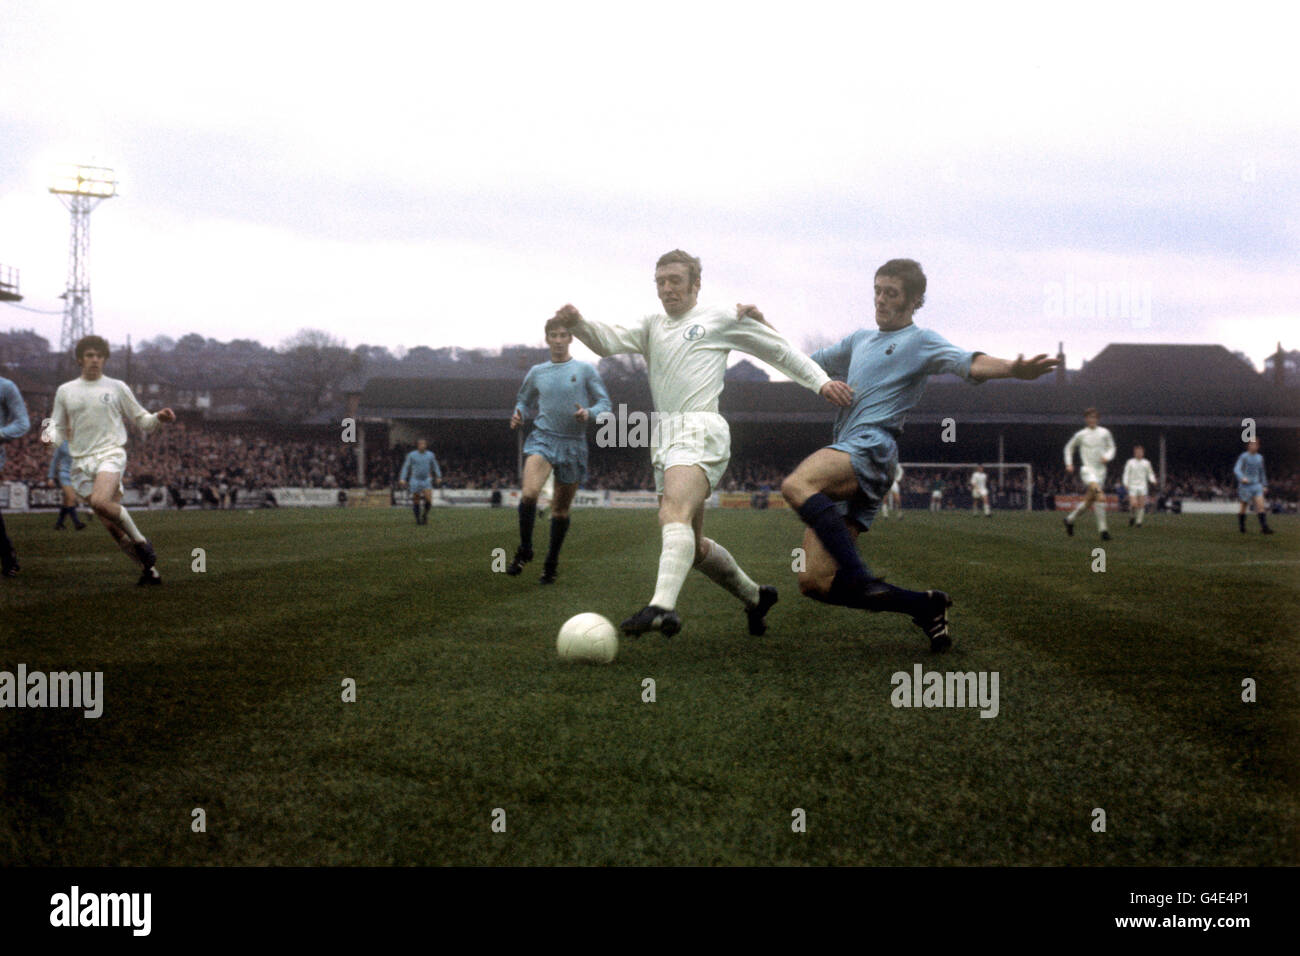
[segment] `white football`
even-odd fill
[[[618,636],[614,625],[607,619],[599,614],[588,612],[571,617],[561,628],[557,638],[557,653],[562,660],[592,663],[609,663],[614,660],[618,649]]]

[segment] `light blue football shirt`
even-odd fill
[[[1241,483],[1264,485],[1266,481],[1264,461],[1262,454],[1256,453],[1243,452],[1239,457],[1234,467],[1234,473]]]
[[[578,405],[588,410],[592,422],[600,415],[611,410],[611,402],[598,372],[592,364],[572,359],[562,363],[548,362],[539,363],[529,370],[517,396],[516,409],[525,419],[536,408],[535,427],[546,432],[574,437],[584,436],[587,426],[574,418]]]
[[[867,428],[882,428],[895,433],[901,432],[907,411],[918,404],[929,376],[950,373],[977,384],[981,381],[971,377],[970,368],[974,357],[982,353],[963,350],[953,345],[937,332],[911,324],[901,329],[886,332],[875,329],[863,329],[851,334],[837,344],[817,351],[810,358],[833,378],[841,379],[854,389],[854,403],[838,411],[834,428],[834,438],[837,442]]]
[[[431,480],[434,472],[441,481],[442,474],[433,451],[427,450],[422,453],[417,450],[411,450],[406,458],[398,480],[405,481],[427,482]]]

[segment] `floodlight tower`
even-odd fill
[[[71,213],[72,226],[69,267],[60,345],[64,354],[70,353],[78,340],[94,332],[88,272],[89,234],[89,215],[100,202],[116,195],[117,182],[111,169],[70,164],[57,170],[50,192],[58,196]]]

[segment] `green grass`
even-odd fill
[[[424,528],[400,510],[281,511],[244,513],[141,513],[138,521],[158,546],[163,588],[135,589],[132,568],[100,529],[54,534],[49,516],[7,516],[24,571],[0,583],[0,669],[103,670],[106,705],[98,721],[64,710],[0,710],[0,863],[88,865],[483,864],[1251,865],[1300,863],[1300,725],[1297,720],[1300,526],[1283,518],[1273,538],[1238,534],[1232,517],[1158,517],[1136,534],[1118,520],[1102,574],[1090,570],[1097,541],[1090,518],[1067,540],[1055,515],[908,514],[861,539],[873,569],[903,586],[945,588],[953,594],[953,653],[933,657],[908,619],[823,606],[798,596],[789,564],[802,529],[789,512],[709,512],[706,524],[756,579],[782,587],[766,638],[748,638],[738,603],[697,574],[678,603],[686,627],[679,637],[624,640],[612,666],[563,665],[554,655],[554,634],[568,615],[594,609],[617,622],[650,598],[660,542],[653,512],[576,512],[556,587],[537,586],[538,562],[520,579],[491,572],[494,547],[514,551],[513,511],[437,510]],[[927,669],[1000,672],[1000,714],[983,720],[975,709],[894,709],[890,676],[919,662]],[[1258,681],[1258,703],[1240,701],[1245,677]],[[341,702],[343,678],[356,679],[358,702]],[[807,833],[791,832],[793,809],[807,811]],[[206,810],[207,832],[191,832],[193,808]],[[207,571],[191,571],[192,548],[205,549]],[[1106,833],[1092,832],[1093,808],[1106,810]],[[491,832],[494,808],[506,811],[506,833]],[[656,681],[657,701],[642,702],[642,679]]]

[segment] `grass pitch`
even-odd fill
[[[54,534],[51,516],[8,516],[24,571],[0,584],[0,669],[103,671],[104,714],[95,720],[71,710],[0,709],[0,863],[49,865],[478,864],[1250,865],[1300,863],[1300,706],[1296,705],[1300,627],[1300,526],[1282,518],[1273,537],[1238,533],[1232,516],[1155,517],[1138,533],[1117,519],[1100,573],[1091,518],[1067,539],[1055,514],[919,514],[881,522],[861,541],[872,569],[904,587],[941,587],[953,593],[953,652],[931,657],[921,632],[905,618],[824,606],[798,596],[790,565],[803,528],[789,512],[710,511],[705,525],[758,581],[782,588],[767,637],[747,637],[739,603],[696,573],[681,594],[682,635],[624,640],[612,666],[563,665],[554,654],[554,635],[567,616],[590,609],[617,621],[649,600],[660,544],[654,512],[576,511],[556,586],[537,586],[547,523],[538,521],[538,559],[519,579],[492,572],[493,550],[516,545],[514,512],[437,509],[423,528],[403,509],[139,514],[157,548],[165,586],[145,591],[101,528]],[[892,674],[924,670],[999,672],[999,711],[894,708]],[[1244,679],[1257,682],[1257,702],[1242,702]],[[356,680],[356,703],[342,702],[344,679]],[[206,832],[194,832],[195,808],[205,811]],[[646,677],[655,681],[655,702],[643,701]],[[807,832],[791,828],[802,809]]]

